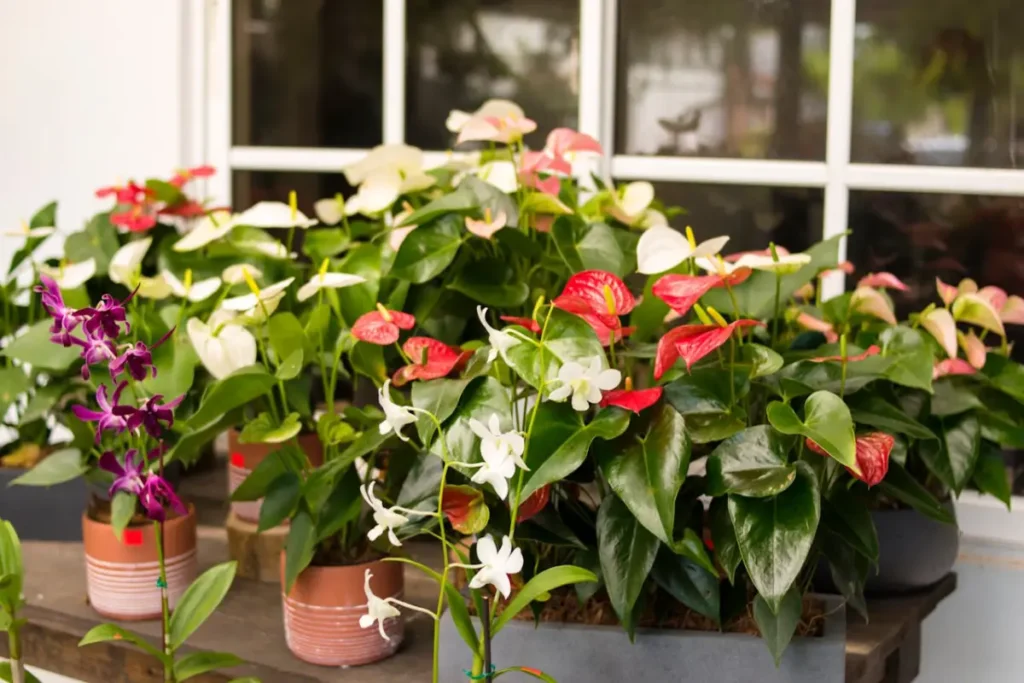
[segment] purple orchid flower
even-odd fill
[[[71,334],[81,322],[81,318],[76,310],[69,307],[64,302],[60,288],[54,280],[45,275],[40,275],[41,285],[35,287],[34,291],[41,294],[42,304],[54,320],[50,330],[53,335],[52,341],[59,343],[66,347],[70,347],[73,342]]]
[[[138,499],[151,520],[162,522],[166,519],[166,508],[170,508],[183,517],[188,514],[188,510],[166,480],[158,475],[150,473],[146,479],[143,490]]]
[[[175,399],[164,404],[159,404],[164,396],[158,394],[147,399],[128,419],[128,427],[133,430],[141,426],[152,438],[159,438],[165,428],[160,422],[166,422],[166,428],[173,426],[174,420],[173,411],[184,399],[184,394]]]
[[[106,385],[100,385],[96,392],[96,400],[100,410],[95,411],[80,405],[71,406],[73,413],[81,420],[88,422],[97,422],[96,443],[100,443],[103,431],[110,431],[119,434],[129,428],[129,420],[133,418],[136,411],[132,407],[118,405],[121,395],[128,382],[121,382],[116,386],[112,397],[113,401],[108,400]]]
[[[131,326],[127,321],[124,307],[135,295],[137,288],[122,301],[118,301],[108,294],[103,294],[100,302],[97,306],[82,309],[77,313],[86,319],[83,326],[88,336],[98,337],[101,333],[110,339],[116,339],[122,332],[120,325],[124,325],[124,333],[130,332]]]
[[[175,332],[174,327],[151,347],[140,341],[133,346],[129,346],[123,353],[110,363],[109,368],[112,378],[116,381],[119,375],[126,371],[135,381],[144,381],[147,377],[147,373],[151,370],[153,378],[157,376],[157,369],[152,361],[152,352],[167,340]]]
[[[108,494],[112,496],[121,490],[137,496],[148,518],[154,521],[166,521],[166,508],[170,508],[180,515],[187,515],[188,511],[169,483],[160,475],[147,471],[147,461],[160,456],[164,450],[162,445],[149,452],[148,458],[140,455],[137,449],[131,449],[126,452],[124,466],[119,463],[115,454],[110,451],[104,453],[99,462],[101,468],[115,475],[115,479]]]
[[[109,490],[109,494],[112,498],[117,492],[122,491],[138,496],[142,493],[147,475],[145,471],[145,460],[141,457],[136,449],[131,449],[126,452],[124,466],[119,462],[114,452],[110,451],[104,452],[98,463],[100,468],[113,474],[115,479]]]
[[[81,357],[86,361],[81,372],[83,379],[89,379],[91,373],[90,366],[112,361],[117,358],[116,348],[112,340],[99,336],[95,336],[86,331],[86,337],[82,339],[75,337],[69,337],[72,344],[82,347]],[[53,336],[50,340],[58,341],[57,336]]]

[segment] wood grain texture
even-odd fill
[[[239,518],[233,512],[228,515],[226,523],[227,540],[230,558],[238,562],[237,576],[248,579],[276,584],[280,584],[280,556],[286,542],[289,530],[288,526],[281,526],[270,529],[261,533],[257,533],[258,526]]]

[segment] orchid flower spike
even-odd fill
[[[364,576],[364,591],[367,602],[367,613],[359,617],[359,626],[364,629],[369,628],[376,623],[382,638],[387,641],[391,640],[385,629],[385,621],[401,616],[400,611],[394,606],[397,605],[426,614],[435,619],[436,615],[428,610],[390,596],[383,598],[376,596],[371,587],[371,580],[373,576],[372,571],[366,568]]]
[[[437,513],[413,510],[397,506],[387,507],[374,494],[373,489],[376,483],[372,481],[364,487],[360,487],[360,492],[364,500],[370,507],[372,511],[372,516],[376,525],[367,533],[367,537],[372,543],[386,531],[388,535],[388,539],[392,545],[398,547],[402,545],[395,532],[396,529],[408,523],[409,519],[406,515],[432,516]]]

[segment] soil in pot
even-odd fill
[[[390,597],[403,599],[404,577],[401,563],[377,560],[358,564],[327,566],[311,565],[300,574],[288,595],[282,594],[285,634],[288,647],[297,658],[310,663],[325,666],[347,666],[367,664],[387,658],[397,651],[404,637],[404,617],[386,620],[384,627],[389,639],[381,638],[377,625],[364,629],[359,626],[359,618],[366,613],[367,600],[364,590],[365,571],[373,573],[370,584],[374,594],[383,599]],[[285,558],[282,552],[281,573],[283,587]]]
[[[229,455],[228,472],[228,491],[229,497],[264,459],[281,448],[279,444],[240,444],[238,430],[229,430],[228,435],[228,451]],[[314,433],[298,435],[298,442],[313,466],[319,466],[323,459],[322,445],[318,436]],[[252,501],[231,501],[231,511],[240,519],[255,524],[259,522],[259,515],[262,499]]]
[[[104,501],[94,501],[89,510],[82,513],[82,526],[86,565],[88,600],[92,607],[104,617],[126,621],[155,619],[161,616],[160,591],[157,585],[159,570],[155,524],[142,519],[133,520],[119,540],[110,524],[109,504]],[[169,603],[172,608],[197,575],[196,538],[196,518],[194,506],[189,505],[189,515],[170,517],[164,524],[164,544]]]

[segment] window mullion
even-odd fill
[[[384,0],[383,14],[383,108],[382,139],[385,144],[403,142],[405,133],[406,95],[406,0]]]
[[[232,52],[232,23],[233,9],[231,0],[203,0],[205,55],[206,59],[205,66],[204,87],[207,104],[205,132],[205,151],[206,161],[217,169],[218,173],[207,180],[206,194],[214,200],[214,205],[231,205],[232,199],[231,168],[229,164],[229,155],[232,142],[231,138],[233,97]]]

